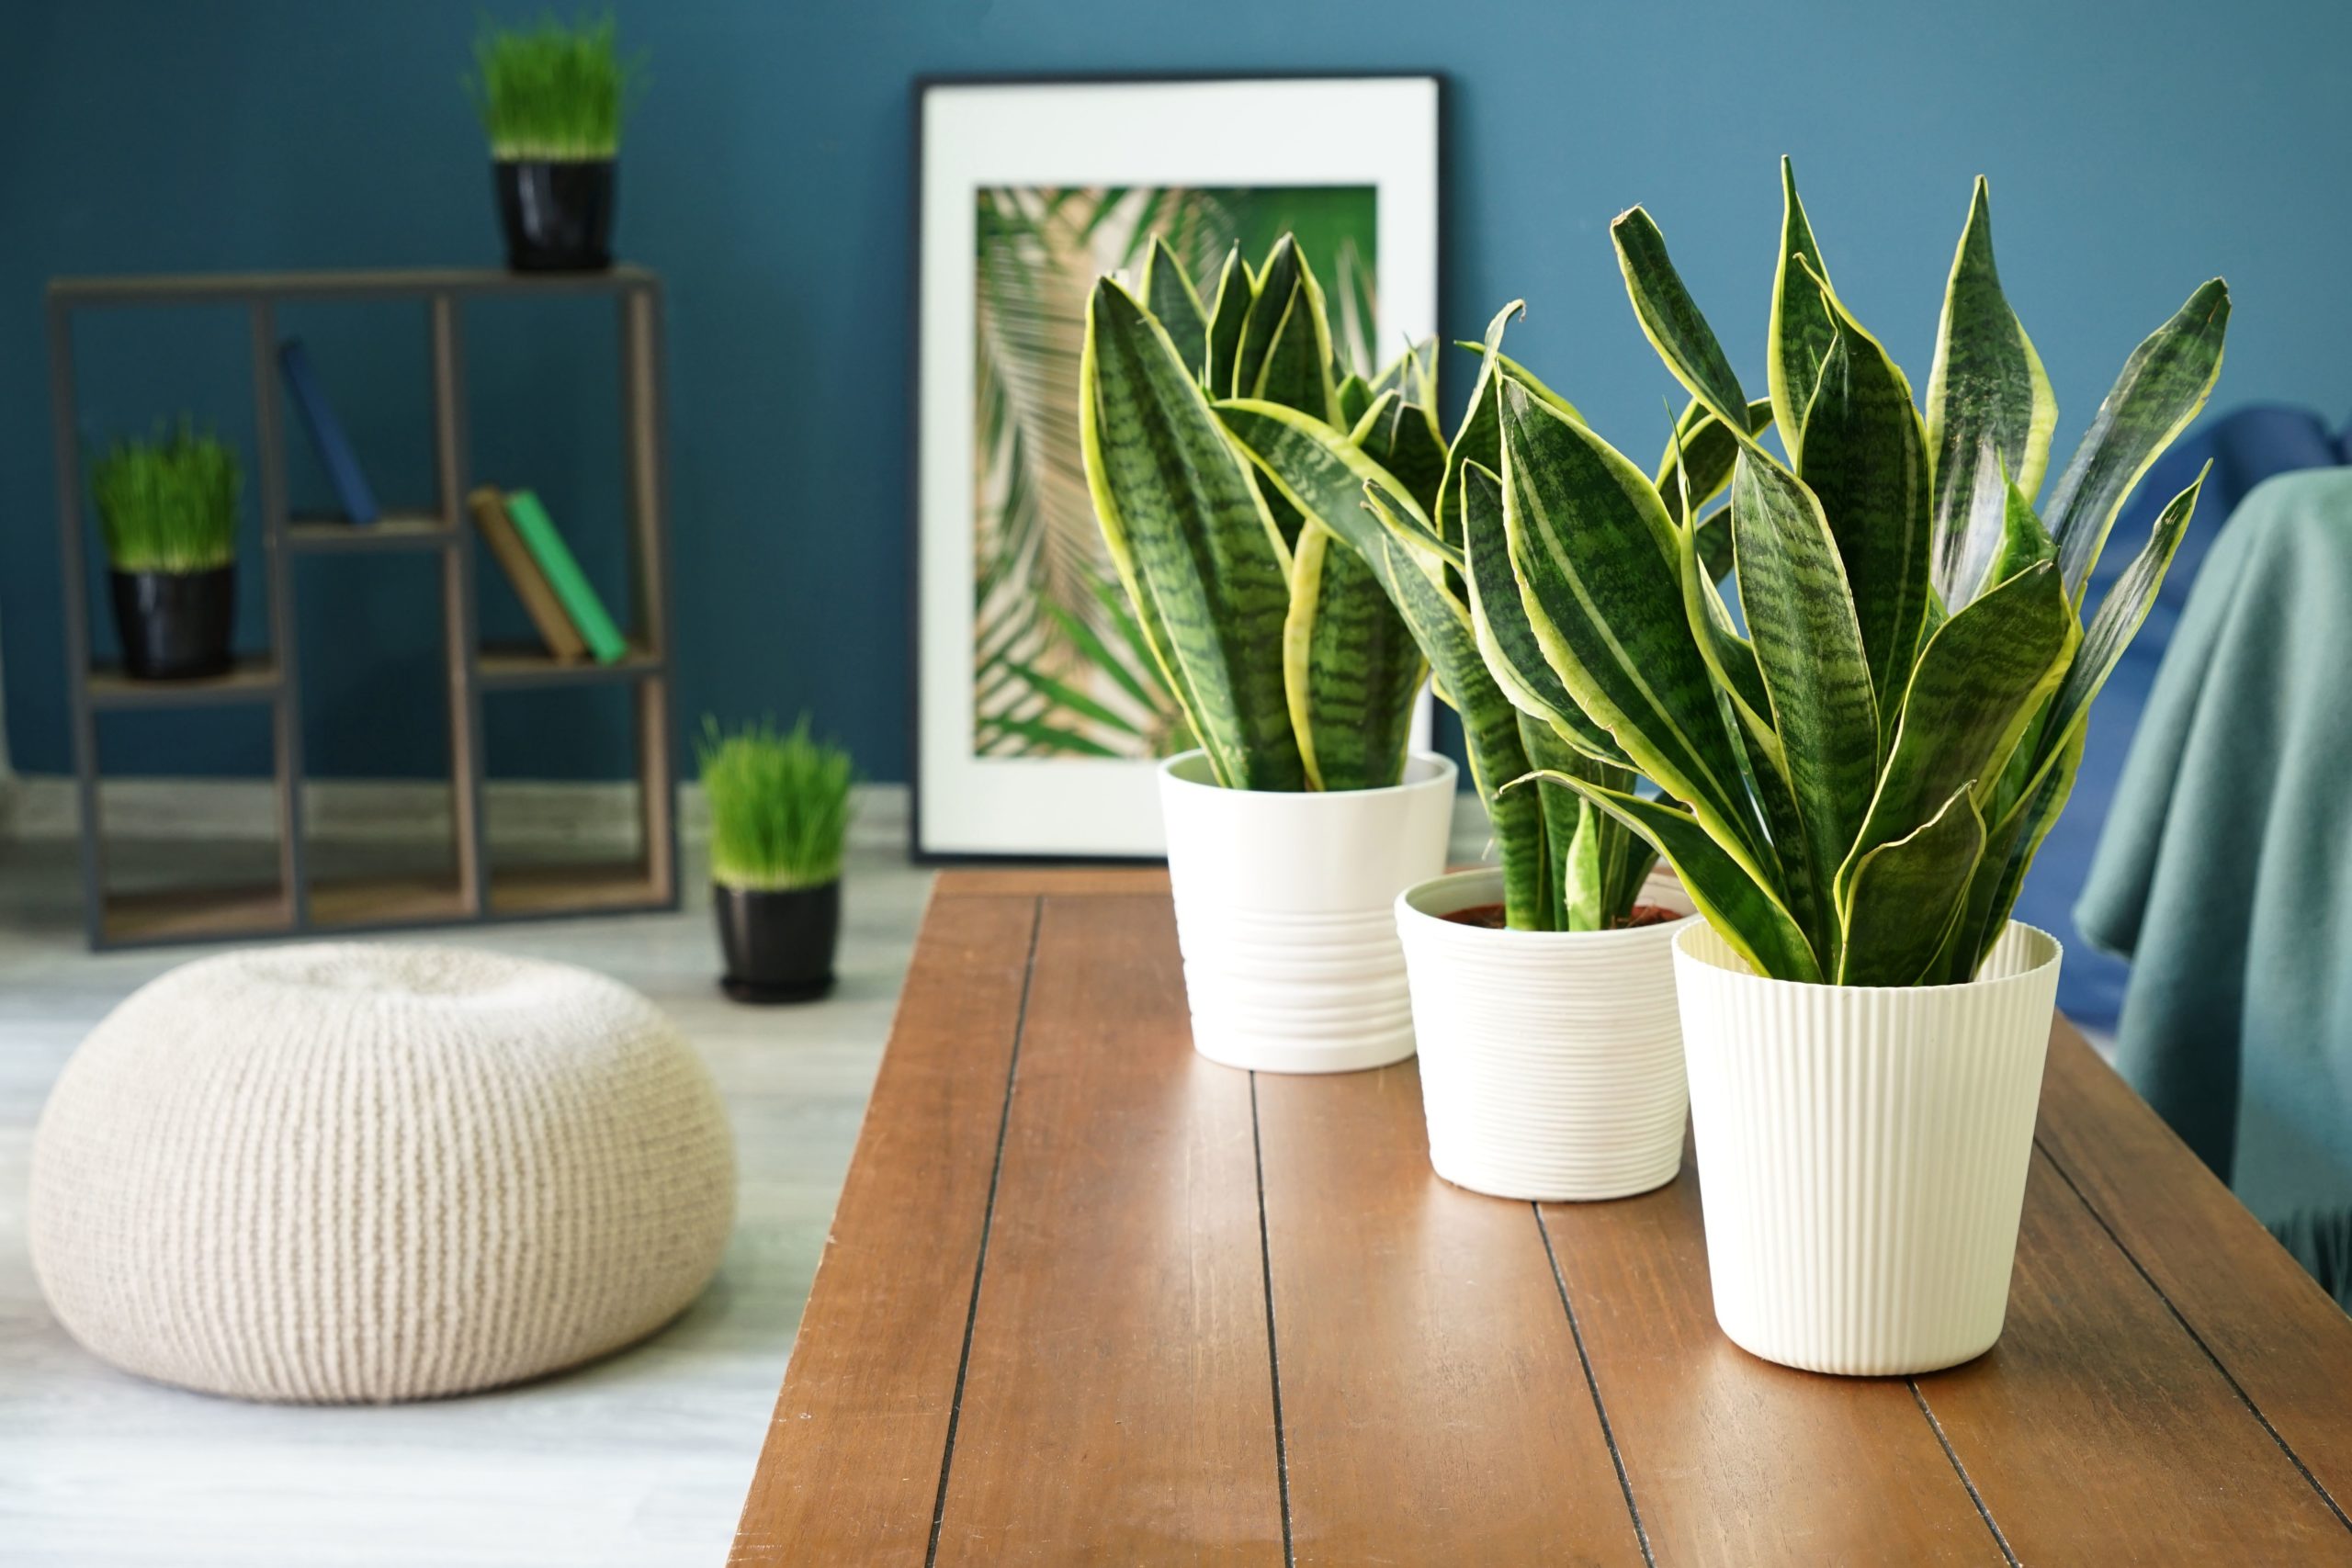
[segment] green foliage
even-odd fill
[[[1335,344],[1322,287],[1293,236],[1283,235],[1254,270],[1228,252],[1213,287],[1203,291],[1170,246],[1154,243],[1134,291],[1114,277],[1100,278],[1090,299],[1080,368],[1080,445],[1093,509],[1142,641],[1223,786],[1285,791],[1384,787],[1401,778],[1413,700],[1426,671],[1421,649],[1392,600],[1383,562],[1363,549],[1380,532],[1362,512],[1364,475],[1388,471],[1371,460],[1346,482],[1347,517],[1325,519],[1311,500],[1262,485],[1219,416],[1219,400],[1238,398],[1347,444],[1337,423],[1350,404],[1363,405],[1365,441],[1396,440],[1424,459],[1440,446],[1425,408],[1419,445],[1393,415],[1403,395],[1348,372]]]
[[[1611,231],[1638,322],[1692,401],[1655,478],[1645,476],[1487,343],[1489,368],[1505,383],[1497,403],[1506,576],[1470,542],[1485,649],[1504,689],[1593,760],[1631,763],[1665,792],[1648,800],[1583,768],[1550,767],[1542,775],[1639,831],[1674,865],[1700,909],[1758,972],[1784,979],[1862,985],[1942,984],[1971,979],[2005,926],[2026,869],[2072,788],[2089,705],[2145,616],[2190,516],[2203,476],[2168,504],[2135,559],[2084,626],[2086,580],[2132,487],[2202,405],[2219,372],[2230,299],[2216,278],[2132,354],[2042,511],[2033,505],[2057,412],[2038,356],[2002,295],[1992,254],[1988,196],[1978,182],[1952,270],[1923,417],[1906,378],[1838,299],[1784,160],[1785,209],[1768,341],[1770,403],[1750,400],[1642,209],[1621,215]],[[1745,631],[1721,598],[1724,538]],[[1701,519],[1705,492],[1729,479],[1729,508]],[[1777,423],[1786,462],[1760,444],[1764,423]]]
[[[714,881],[731,888],[763,891],[813,887],[833,882],[841,874],[854,769],[849,753],[834,743],[814,739],[805,713],[790,731],[782,733],[769,718],[723,734],[714,717],[707,716],[696,755],[711,818],[711,870]]]
[[[617,152],[623,118],[633,99],[642,67],[641,57],[624,61],[617,52],[616,20],[608,13],[567,26],[549,14],[534,26],[507,28],[484,19],[474,46],[475,72],[465,81],[490,139],[493,156],[500,160],[593,160],[611,158]]]
[[[107,552],[115,569],[124,572],[197,573],[225,566],[234,559],[241,467],[234,450],[210,434],[198,434],[185,419],[175,429],[161,428],[151,442],[118,441],[93,463],[92,490]]]
[[[1288,237],[1253,271],[1229,257],[1215,290],[1176,286],[1170,257],[1154,256],[1139,300],[1111,278],[1097,285],[1085,369],[1086,453],[1098,513],[1125,582],[1223,784],[1287,788],[1292,755],[1308,788],[1392,784],[1401,766],[1409,706],[1425,672],[1462,716],[1473,786],[1487,807],[1504,869],[1506,919],[1514,929],[1600,930],[1623,923],[1656,856],[1607,811],[1554,785],[1510,788],[1545,763],[1629,791],[1635,782],[1602,733],[1570,705],[1574,741],[1548,721],[1531,728],[1510,687],[1552,681],[1522,626],[1510,628],[1523,668],[1505,668],[1485,649],[1495,630],[1473,613],[1478,589],[1464,538],[1485,530],[1500,560],[1498,352],[1492,343],[1459,434],[1449,442],[1436,415],[1434,344],[1415,345],[1371,379],[1340,369],[1320,284]],[[1263,659],[1276,608],[1282,608],[1283,727]],[[1577,745],[1609,753],[1588,762]]]

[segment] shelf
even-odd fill
[[[274,884],[257,886],[108,894],[104,901],[103,940],[110,947],[198,941],[224,941],[289,933],[292,929],[291,908],[282,888]]]
[[[62,306],[220,303],[293,299],[421,299],[438,294],[459,295],[606,294],[657,287],[655,275],[641,266],[624,264],[596,272],[519,273],[502,268],[358,269],[293,273],[232,273],[51,278],[47,288],[50,300]]]
[[[359,551],[444,548],[459,539],[461,532],[443,517],[421,513],[385,513],[374,524],[356,525],[341,518],[296,517],[288,524],[288,539],[294,549],[300,552],[335,553]]]
[[[323,880],[312,886],[309,897],[310,925],[316,930],[370,929],[459,923],[470,918],[465,891],[454,871],[435,873]]]
[[[227,674],[192,679],[157,680],[133,678],[114,666],[94,669],[87,677],[88,698],[96,708],[111,709],[269,702],[277,697],[280,685],[275,662],[265,655],[240,658]]]
[[[599,664],[588,659],[564,662],[539,648],[482,649],[478,659],[479,682],[485,690],[512,689],[634,680],[662,672],[662,660],[639,646],[633,645],[622,659],[611,664]]]
[[[646,864],[635,862],[562,866],[533,865],[494,869],[490,881],[490,913],[496,917],[521,917],[579,913],[606,913],[670,908],[672,901],[655,883]]]

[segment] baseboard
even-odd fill
[[[107,782],[104,790],[108,834],[121,838],[270,841],[277,834],[274,795],[264,780],[138,778]],[[635,832],[636,790],[622,783],[492,781],[483,787],[487,831],[502,843],[548,850],[628,843]],[[380,844],[446,842],[452,830],[447,787],[424,781],[321,780],[305,786],[306,829],[315,837],[339,841]],[[77,832],[74,782],[53,775],[20,775],[0,783],[0,838],[19,840],[70,839]],[[866,784],[856,786],[851,843],[863,850],[900,851],[908,844],[910,796],[904,784]],[[1457,863],[1486,858],[1490,840],[1486,814],[1475,795],[1455,798],[1451,833],[1451,857]],[[686,842],[699,845],[707,836],[707,807],[699,785],[688,783],[679,789],[680,834]]]

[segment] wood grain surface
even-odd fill
[[[1777,1368],[1734,1348],[1714,1326],[1694,1160],[1665,1189],[1615,1203],[1528,1205],[1464,1192],[1430,1171],[1415,1065],[1317,1078],[1219,1068],[1192,1053],[1164,872],[988,867],[942,874],[910,987],[747,1509],[739,1562],[1700,1563],[2352,1562],[2352,1529],[2339,1506],[2352,1449],[2352,1325],[2063,1021],[2056,1024],[2004,1338],[1974,1363],[1923,1378],[1837,1379]]]

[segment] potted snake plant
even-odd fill
[[[813,738],[805,714],[789,732],[764,719],[725,734],[708,716],[697,748],[700,777],[710,811],[710,855],[715,912],[725,965],[720,987],[733,999],[756,1005],[816,999],[831,990],[841,920],[841,883],[854,766],[846,750]]]
[[[513,271],[594,271],[610,266],[620,130],[640,66],[618,53],[616,21],[610,14],[568,26],[550,17],[532,27],[506,29],[484,20],[475,46],[476,71],[468,83],[491,144],[494,192]]]
[[[1978,181],[1951,270],[1925,402],[1837,292],[1784,162],[1784,212],[1767,342],[1768,409],[1784,456],[1758,440],[1760,417],[1641,208],[1615,220],[1613,241],[1637,320],[1693,403],[1683,447],[1729,450],[1734,615],[1709,570],[1680,479],[1664,488],[1508,365],[1498,400],[1502,536],[1519,603],[1493,622],[1523,622],[1532,642],[1496,638],[1507,659],[1532,648],[1570,702],[1551,714],[1571,736],[1597,728],[1664,794],[1650,798],[1570,768],[1544,774],[1643,835],[1674,868],[1704,919],[1674,939],[1716,1317],[1733,1341],[1776,1362],[1837,1373],[1911,1373],[1959,1363],[1991,1347],[2003,1322],[2061,953],[2054,938],[2009,919],[2021,880],[2075,780],[2089,705],[2146,615],[2195,506],[2202,476],[2165,506],[2134,559],[2095,608],[2085,589],[2128,492],[2202,405],[2218,374],[2231,301],[2221,280],[2208,282],[2133,352],[2046,498],[2036,504],[2057,414],[2049,380],[1996,276],[1985,186]]]
[[[1107,276],[1092,290],[1081,364],[1080,427],[1086,474],[1109,552],[1140,627],[1201,745],[1160,766],[1169,865],[1196,1050],[1216,1061],[1258,1071],[1329,1072],[1379,1066],[1411,1055],[1415,1039],[1390,904],[1399,891],[1442,870],[1456,772],[1449,759],[1408,749],[1425,661],[1379,581],[1355,550],[1264,488],[1216,415],[1215,402],[1241,394],[1330,420],[1371,397],[1375,384],[1337,369],[1319,284],[1293,238],[1284,235],[1254,270],[1232,253],[1205,297],[1162,243],[1153,243],[1136,290]],[[1383,391],[1417,380],[1426,358],[1415,352],[1380,376]]]
[[[233,449],[184,420],[176,431],[145,441],[117,441],[92,464],[92,491],[110,566],[110,597],[126,672],[140,679],[192,679],[224,674],[232,665],[237,511],[242,469]]]
[[[1687,1096],[1670,943],[1691,908],[1641,836],[1602,808],[1554,784],[1512,787],[1538,768],[1574,773],[1622,792],[1636,784],[1630,760],[1571,703],[1539,659],[1525,655],[1525,626],[1496,613],[1518,602],[1502,538],[1499,401],[1506,385],[1520,385],[1573,412],[1499,349],[1506,312],[1489,330],[1476,386],[1451,442],[1426,402],[1385,390],[1347,426],[1259,398],[1220,400],[1216,412],[1276,495],[1358,550],[1425,653],[1441,694],[1461,715],[1473,785],[1487,810],[1500,865],[1434,877],[1401,891],[1394,909],[1408,967],[1431,1162],[1447,1180],[1499,1197],[1549,1201],[1618,1198],[1669,1182],[1680,1168]],[[1710,491],[1729,480],[1730,458],[1718,443],[1696,442]],[[1503,643],[1523,650],[1516,664],[1503,655]]]

